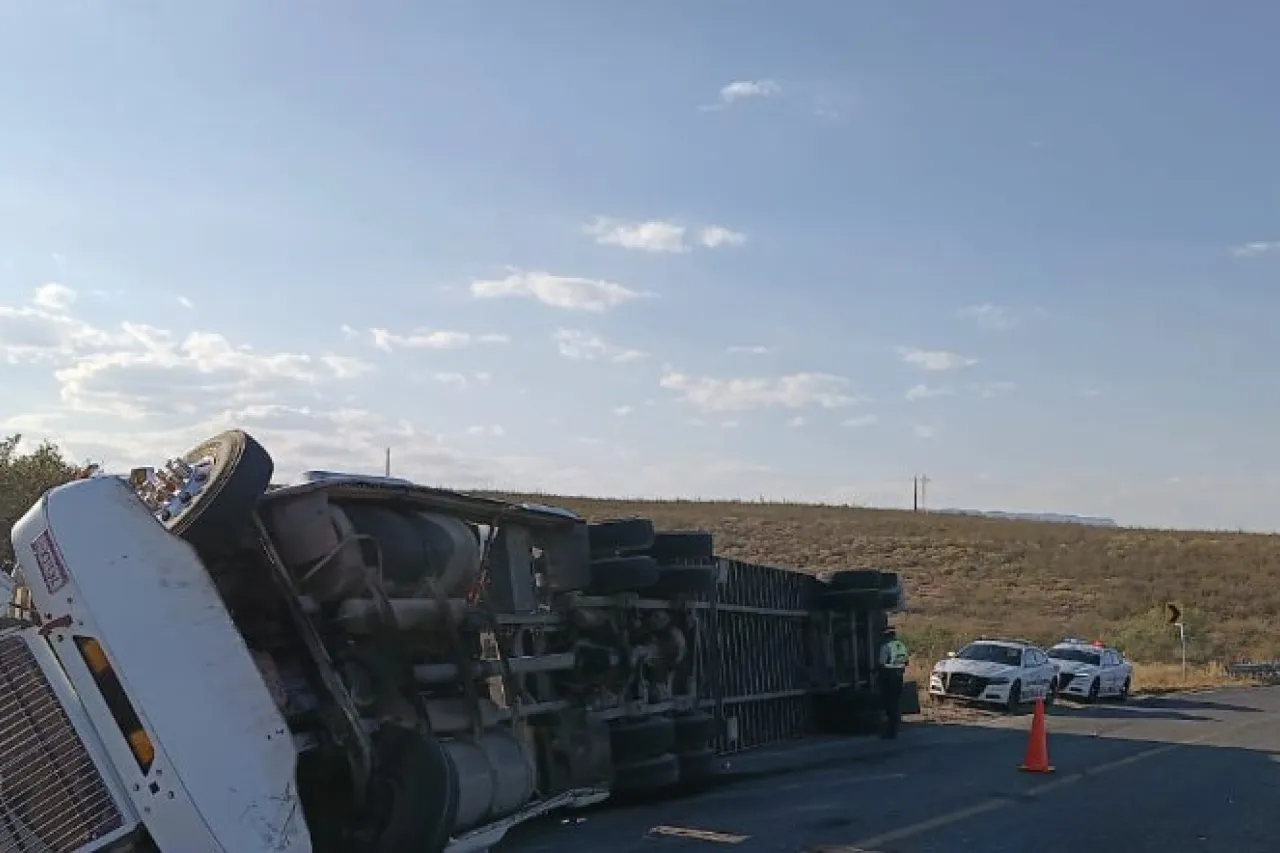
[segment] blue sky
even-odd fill
[[[1280,406],[1266,389],[1280,354],[1273,328],[1280,313],[1280,114],[1270,107],[1280,59],[1273,46],[1280,6],[1246,1],[1218,10],[1179,0],[1119,4],[658,2],[314,3],[46,2],[0,5],[0,361],[4,430],[61,440],[75,453],[117,466],[147,461],[233,423],[260,436],[286,477],[308,466],[377,470],[389,444],[397,473],[454,486],[519,486],[595,494],[775,497],[905,505],[914,473],[929,474],[931,505],[1111,515],[1124,523],[1280,530],[1273,448]]]

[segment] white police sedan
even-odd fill
[[[1027,641],[1011,639],[982,639],[973,642],[934,665],[929,681],[929,695],[932,700],[959,699],[971,702],[997,705],[1012,711],[1024,702],[1039,698],[1051,704],[1055,694],[1057,669],[1044,650]]]
[[[1060,696],[1092,702],[1102,698],[1116,698],[1124,702],[1128,697],[1132,686],[1133,666],[1118,650],[1096,642],[1090,643],[1081,639],[1069,638],[1051,647],[1047,653],[1059,669],[1058,690]]]

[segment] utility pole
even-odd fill
[[[913,478],[913,512],[919,512],[919,479],[918,476]]]
[[[391,474],[391,448],[387,447],[385,450],[384,475],[390,478]]]
[[[929,481],[928,475],[921,475],[919,479],[919,502],[923,511],[927,513],[927,484]]]

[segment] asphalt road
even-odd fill
[[[805,744],[796,749],[730,757],[726,784],[703,794],[675,801],[572,815],[525,828],[505,841],[495,853],[560,853],[569,849],[605,853],[685,853],[690,852],[777,853],[1027,853],[1147,853],[1250,853],[1280,849],[1280,687],[1186,694],[1090,707],[1058,707],[1048,720],[1051,775],[1019,773],[1031,716],[991,717],[960,724],[910,724],[897,742],[857,739]],[[688,831],[714,834],[690,837]]]

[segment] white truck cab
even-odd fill
[[[68,851],[116,850],[145,835],[158,849],[197,853],[304,852],[312,849],[294,780],[297,749],[282,716],[209,575],[191,546],[164,528],[123,479],[96,476],[53,489],[14,526],[12,541],[40,625],[7,631],[0,640],[0,734],[6,746],[0,798],[0,834],[39,839],[41,847],[10,847],[0,842],[0,849]],[[46,769],[38,781],[31,777],[30,763]],[[27,787],[40,799],[23,799]]]

